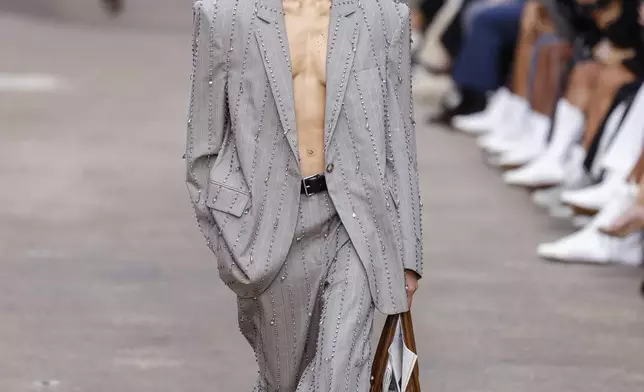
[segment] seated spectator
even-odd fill
[[[561,239],[539,245],[537,252],[542,258],[564,262],[581,262],[595,264],[615,263],[637,265],[644,263],[641,241],[644,237],[644,89],[644,41],[642,31],[644,8],[635,0],[527,0],[527,2],[505,2],[486,9],[473,19],[472,30],[454,64],[453,75],[457,90],[443,101],[444,110],[437,119],[477,137],[490,162],[504,169],[503,178],[507,184],[531,190],[534,202],[545,208],[553,217],[570,219],[579,230]],[[515,50],[511,76],[499,72],[503,49]]]
[[[547,149],[534,161],[518,170],[506,173],[504,178],[508,184],[532,187],[546,187],[560,184],[565,178],[565,161],[571,149],[579,139],[583,138],[581,145],[587,152],[603,120],[607,115],[617,93],[621,87],[638,79],[644,74],[644,50],[640,36],[640,27],[637,21],[638,3],[634,0],[616,0],[601,9],[595,9],[591,12],[603,37],[594,46],[592,59],[578,63],[574,68],[564,96],[557,105],[552,139]]]
[[[444,100],[442,113],[437,117],[429,120],[448,124],[454,116],[461,114],[468,114],[483,110],[486,105],[486,93],[498,89],[502,83],[499,71],[502,52],[513,48],[517,37],[523,2],[517,0],[500,3],[481,12],[474,20],[471,33],[466,40],[462,50],[455,62],[452,75],[456,87],[455,91]]]

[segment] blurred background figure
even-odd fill
[[[114,14],[118,14],[122,12],[124,7],[124,1],[126,0],[101,0],[108,11]]]
[[[536,251],[544,259],[568,263],[641,265],[643,261],[641,209],[641,197],[636,196],[644,165],[644,93],[641,88],[644,77],[644,36],[642,6],[638,0],[513,0],[497,1],[475,0],[463,3],[451,22],[461,30],[458,51],[447,49],[451,86],[442,96],[437,114],[429,118],[430,123],[443,124],[476,137],[488,163],[502,170],[503,179],[508,185],[528,189],[537,205],[544,207],[552,217],[568,219],[579,230],[559,240],[542,243]],[[433,14],[421,4],[416,11],[431,21]],[[418,68],[425,72],[436,73],[435,67],[428,67],[418,60]],[[419,32],[429,29],[421,23]],[[417,54],[421,55],[423,49],[417,45]]]

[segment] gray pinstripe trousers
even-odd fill
[[[259,377],[254,392],[358,391],[368,392],[370,383],[371,351],[370,340],[373,326],[374,307],[365,271],[328,194],[324,192],[308,197],[302,196],[296,232],[286,260],[279,275],[266,291],[256,298],[238,298],[239,328],[254,350],[259,368]]]

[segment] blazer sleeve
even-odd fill
[[[226,114],[228,110],[226,100],[226,85],[225,56],[221,56],[221,45],[216,36],[215,25],[217,6],[216,0],[195,1],[193,9],[193,21],[194,27],[192,53],[192,67],[189,108],[187,124],[186,161],[186,179],[188,191],[194,208],[199,226],[208,241],[211,250],[217,238],[213,216],[205,203],[211,170],[222,144],[227,127]]]
[[[395,186],[393,190],[396,200],[401,230],[402,255],[404,268],[408,270],[412,270],[421,275],[423,267],[422,258],[422,251],[421,203],[417,162],[415,127],[411,81],[411,30],[410,11],[407,5],[400,3],[395,3],[398,22],[388,51],[388,81],[390,109],[397,109],[389,112],[389,133],[388,137],[390,158],[388,164],[391,163]]]

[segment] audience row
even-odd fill
[[[571,219],[578,231],[562,239],[539,245],[537,251],[542,258],[569,263],[620,264],[639,265],[643,263],[642,232],[644,225],[644,189],[638,191],[638,183],[644,183],[644,40],[643,29],[644,9],[637,0],[465,0],[465,4],[448,28],[460,30],[457,46],[443,39],[452,46],[450,66],[444,69],[428,66],[416,57],[417,67],[428,72],[449,73],[455,86],[443,99],[441,112],[428,121],[446,124],[477,137],[477,142],[492,164],[502,169],[505,184],[530,190],[535,203],[547,210],[553,217]],[[414,15],[415,50],[422,50],[422,36],[437,13],[435,1],[424,1]]]

